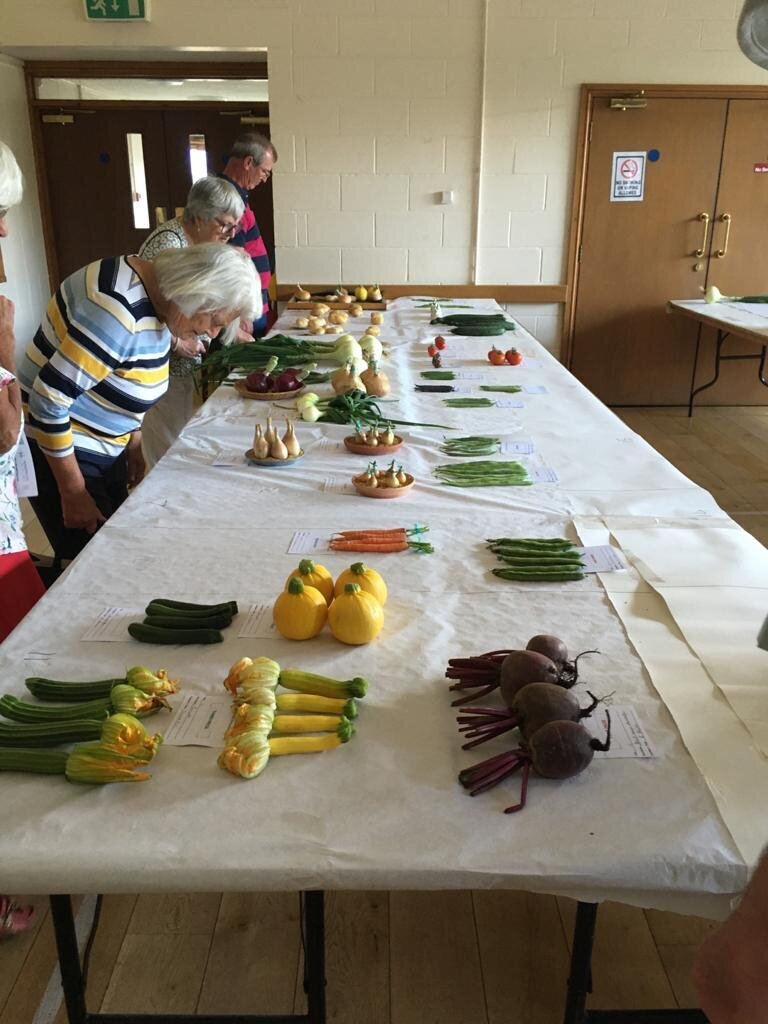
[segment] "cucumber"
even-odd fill
[[[225,628],[231,624],[233,618],[228,614],[222,614],[206,617],[175,615],[155,613],[146,616],[143,624],[172,629],[182,629],[186,630],[202,628],[217,629]]]
[[[226,611],[233,616],[238,613],[238,607],[236,601],[229,601],[212,604],[198,604],[176,601],[170,599],[156,598],[151,600],[144,614],[188,615],[192,616],[196,615],[204,617],[221,613]],[[164,611],[149,611],[149,606],[160,606]]]
[[[203,644],[222,643],[224,638],[217,629],[201,628],[172,629],[137,623],[129,623],[128,628],[129,634],[135,639],[144,643],[157,644]]]
[[[473,325],[465,325],[453,327],[450,333],[454,335],[469,336],[499,336],[515,328],[510,324],[499,324]]]
[[[102,722],[88,719],[82,720],[74,719],[56,723],[36,724],[28,724],[5,722],[0,722],[0,748],[9,747],[48,747],[68,743],[97,740],[101,737]]]
[[[72,682],[49,679],[44,677],[27,677],[24,682],[28,690],[40,700],[55,701],[86,701],[101,698],[109,697],[112,687],[126,682],[125,677],[90,681],[82,681]]]

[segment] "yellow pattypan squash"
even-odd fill
[[[321,592],[328,605],[333,601],[334,595],[333,577],[326,568],[310,559],[302,559],[299,564],[298,568],[291,573],[286,582],[286,587],[292,578],[300,578],[305,586],[313,587]]]
[[[285,638],[299,640],[311,638],[319,634],[326,622],[328,611],[325,599],[318,589],[309,586],[305,586],[301,579],[295,577],[288,580],[287,588],[278,597],[273,608],[273,617],[276,628]]]
[[[368,643],[375,639],[383,627],[384,615],[381,605],[372,595],[362,590],[358,583],[347,583],[342,591],[335,599],[328,612],[328,623],[335,638],[350,645],[360,645]]]
[[[340,595],[347,583],[358,583],[361,589],[375,597],[382,606],[387,602],[387,587],[379,573],[362,562],[356,562],[340,574],[335,583],[334,592],[336,596]]]

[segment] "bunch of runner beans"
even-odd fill
[[[564,582],[583,579],[584,575],[581,553],[571,541],[563,538],[502,538],[486,540],[488,547],[503,564],[503,568],[495,568],[491,570],[494,575],[505,580],[528,582]]]
[[[471,435],[457,438],[445,438],[440,446],[440,451],[445,455],[464,457],[472,457],[487,456],[497,454],[500,448],[500,439],[488,436]]]
[[[443,484],[456,487],[515,486],[529,486],[532,481],[525,467],[517,461],[477,461],[440,465],[434,467],[434,473]]]
[[[443,402],[446,406],[454,408],[485,408],[492,407],[496,404],[492,400],[485,398],[452,398],[444,399]]]

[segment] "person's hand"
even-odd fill
[[[172,354],[182,358],[193,359],[197,356],[206,353],[206,346],[197,338],[183,339],[185,338],[176,338],[172,347]]]
[[[15,312],[14,302],[0,295],[0,365],[7,369],[11,369],[15,364],[14,316]]]
[[[765,907],[751,908],[742,905],[721,927],[705,940],[698,952],[693,970],[693,976],[701,1006],[712,1024],[764,1024],[768,1017],[768,930]]]
[[[61,500],[62,514],[65,527],[72,529],[83,529],[91,534],[95,533],[101,523],[106,519],[87,490],[61,494]]]
[[[248,331],[243,329],[241,325],[238,329],[236,335],[236,341],[239,343],[250,343],[255,340],[252,334]]]
[[[144,477],[146,470],[146,466],[141,445],[141,435],[140,431],[135,431],[132,435],[131,440],[128,445],[126,453],[127,463],[127,483],[129,488],[134,488],[141,482]]]

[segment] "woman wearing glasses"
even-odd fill
[[[228,182],[216,176],[207,176],[198,180],[191,188],[182,217],[167,221],[155,228],[142,245],[137,255],[151,261],[163,250],[184,248],[206,242],[228,243],[235,233],[244,211],[244,204],[236,188]],[[173,339],[169,365],[169,392],[145,415],[142,432],[142,445],[147,468],[151,468],[169,448],[195,410],[197,398],[193,375],[206,350],[205,343],[197,339]]]

